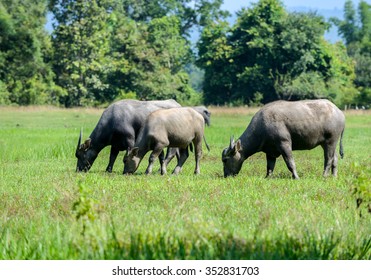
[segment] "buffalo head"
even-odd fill
[[[192,107],[192,108],[203,116],[205,123],[208,126],[210,126],[211,121],[210,120],[211,116],[211,112],[204,106],[196,106]]]
[[[92,148],[91,140],[89,137],[82,145],[81,143],[82,135],[82,131],[80,131],[80,134],[75,154],[78,160],[77,163],[76,172],[80,172],[82,171],[87,172],[91,167],[94,161],[97,156],[97,154]]]
[[[243,160],[241,156],[242,147],[240,139],[235,142],[232,136],[231,138],[229,147],[225,148],[222,153],[222,158],[224,173],[224,177],[237,175],[239,172],[242,166]]]
[[[135,148],[128,148],[123,160],[124,164],[124,174],[133,174],[137,169],[140,163],[141,159],[138,155],[139,149],[138,147],[133,147]]]

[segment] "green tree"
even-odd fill
[[[58,96],[64,92],[52,82],[54,76],[50,66],[46,62],[47,50],[50,45],[49,37],[44,28],[46,20],[47,1],[16,0],[12,1],[0,1],[0,86],[1,90],[0,97],[0,102],[4,104],[10,103],[14,103],[22,105],[35,104],[56,103]]]
[[[353,83],[355,76],[353,60],[348,56],[344,45],[340,42],[333,44],[321,39],[320,48],[323,56],[330,59],[329,67],[326,71],[324,76],[320,71],[314,71],[312,70],[303,72],[289,83],[281,85],[281,90],[287,97],[284,99],[292,99],[290,98],[301,99],[327,98],[339,105],[348,104],[354,99],[358,92],[354,86]]]
[[[161,0],[157,1],[137,0],[124,0],[115,5],[124,10],[126,15],[137,22],[148,22],[153,19],[160,18],[167,16],[176,16],[178,20],[180,34],[183,36],[188,36],[193,27],[204,27],[214,20],[229,15],[229,13],[220,9],[223,0]]]
[[[323,18],[313,13],[290,13],[285,10],[281,2],[277,0],[261,0],[248,9],[244,9],[239,12],[237,22],[232,28],[217,26],[211,31],[205,28],[199,46],[199,64],[205,71],[206,80],[204,86],[205,100],[220,103],[242,103],[246,104],[263,102],[264,103],[279,99],[298,99],[323,97],[336,99],[335,90],[328,90],[336,76],[340,76],[345,80],[351,79],[352,71],[352,66],[347,59],[337,60],[335,56],[342,57],[341,49],[330,48],[323,39],[323,34],[329,25],[325,22]],[[333,65],[335,60],[343,65],[339,67]],[[349,83],[345,86],[349,87]]]
[[[109,26],[110,18],[106,10],[107,6],[105,1],[89,0],[56,0],[51,2],[51,9],[54,15],[56,21],[52,38],[54,52],[53,63],[57,84],[66,89],[68,95],[61,98],[61,103],[68,107],[72,106],[91,105],[105,101],[110,99],[110,87],[106,82],[106,77],[110,69],[110,64],[106,55],[109,51],[109,46],[110,30]]]
[[[188,75],[183,69],[190,53],[190,48],[186,41],[179,33],[179,26],[177,17],[173,16],[164,16],[166,17],[151,20],[148,24],[142,24],[128,18],[122,19],[112,41],[112,56],[117,64],[116,70],[110,79],[111,83],[121,90],[121,94],[118,96],[124,97],[133,95],[140,99],[159,99],[174,98],[180,100],[186,100],[194,93],[190,85]]]
[[[363,53],[371,53],[371,5],[364,1],[359,2],[359,9],[358,7],[359,12],[361,25],[360,30],[360,34],[361,48]]]
[[[264,103],[276,99],[274,89],[275,79],[280,79],[286,75],[284,67],[288,68],[289,65],[280,62],[280,55],[278,49],[287,47],[277,40],[284,30],[283,23],[287,14],[280,1],[272,0],[263,0],[255,4],[249,9],[244,9],[238,13],[238,20],[232,31],[230,42],[234,48],[233,60],[236,62],[236,74],[237,79],[233,87],[236,97],[246,103],[254,99],[255,94],[263,94]],[[295,54],[291,53],[290,56],[295,57]]]
[[[354,7],[353,1],[348,0],[345,2],[344,9],[344,20],[342,21],[338,19],[332,17],[332,21],[338,26],[339,34],[344,38],[347,45],[349,45],[355,42],[359,41],[360,31],[358,26],[358,22],[356,14],[356,11]]]
[[[345,2],[344,9],[344,19],[342,20],[335,18],[330,19],[338,28],[340,37],[341,35],[345,41],[348,53],[355,61],[355,72],[356,76],[354,82],[360,93],[355,96],[353,100],[348,100],[349,103],[354,103],[367,106],[371,103],[371,76],[370,72],[371,68],[371,5],[364,1],[360,1],[358,7],[358,13],[354,6],[352,1],[349,0]]]
[[[52,37],[54,53],[53,61],[57,84],[64,88],[69,94],[60,100],[66,106],[78,106],[112,101],[117,98],[138,98],[142,99],[167,98],[175,98],[182,101],[198,98],[190,84],[189,78],[184,66],[191,61],[191,52],[190,43],[186,38],[190,29],[196,26],[201,26],[206,24],[223,13],[219,10],[222,0],[177,1],[173,0],[149,1],[135,0],[99,0],[90,1],[84,0],[51,0],[50,7],[56,20],[55,29]]]
[[[204,81],[203,85],[204,101],[210,104],[223,104],[226,102],[231,102],[234,98],[232,95],[233,74],[234,74],[233,70],[232,47],[228,41],[228,33],[230,29],[228,23],[223,21],[211,24],[204,29],[201,35],[201,37],[197,45],[199,54],[196,62],[199,67],[205,71]]]

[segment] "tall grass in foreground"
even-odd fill
[[[371,216],[368,212],[370,182],[371,114],[348,115],[344,142],[345,158],[339,162],[339,178],[321,178],[323,163],[323,155],[320,147],[311,151],[294,152],[300,180],[294,182],[282,159],[278,160],[273,179],[264,179],[265,169],[265,156],[259,153],[247,160],[238,176],[226,179],[222,178],[221,152],[233,133],[237,138],[246,127],[253,114],[240,109],[236,111],[213,111],[212,126],[206,129],[206,136],[211,148],[211,153],[205,152],[201,164],[201,175],[193,176],[194,160],[192,155],[188,159],[181,174],[177,176],[144,175],[146,160],[142,164],[136,175],[122,176],[122,154],[117,160],[112,175],[104,172],[108,159],[109,149],[104,149],[88,174],[78,174],[74,172],[76,164],[74,152],[80,127],[84,127],[86,138],[98,121],[101,111],[89,110],[60,110],[52,109],[24,110],[7,108],[0,111],[0,259],[371,259]]]

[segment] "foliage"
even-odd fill
[[[216,18],[224,17],[228,15],[228,12],[220,10],[220,7],[223,2],[222,0],[196,0],[192,1],[188,0],[163,0],[157,1],[135,0],[126,0],[122,1],[117,1],[116,7],[124,10],[125,14],[131,19],[137,22],[149,22],[154,19],[158,18],[162,18],[169,15],[171,16],[175,16],[180,20],[177,26],[180,30],[180,35],[185,37],[189,36],[190,31],[195,27],[202,27],[207,25]]]
[[[341,43],[332,44],[324,40],[323,36],[329,25],[324,19],[315,13],[295,13],[286,11],[280,0],[260,0],[237,13],[237,22],[231,27],[225,20],[229,13],[221,9],[222,0],[165,0],[155,1],[133,0],[48,0],[36,1],[24,0],[4,1],[0,2],[0,104],[54,104],[66,107],[79,106],[105,106],[115,100],[124,98],[153,99],[173,98],[186,105],[204,102],[210,104],[251,105],[269,102],[278,99],[329,98],[339,105],[354,103],[367,108],[370,101],[371,8],[367,1],[360,1],[357,10],[351,1],[346,1],[344,8],[344,20],[332,19],[346,43],[346,52]],[[50,35],[45,29],[47,16],[53,20],[53,29]],[[202,33],[196,45],[190,39],[195,31]]]
[[[321,97],[336,100],[341,100],[341,92],[345,88],[352,92],[353,65],[342,48],[337,45],[332,46],[322,38],[325,31],[328,27],[323,18],[313,13],[288,13],[283,7],[280,1],[274,0],[261,0],[250,8],[241,10],[238,14],[237,23],[231,28],[222,23],[204,30],[199,45],[199,64],[205,71],[205,82],[204,87],[205,101],[215,104],[229,103],[235,100],[240,100],[244,103],[250,103],[260,94],[264,103],[278,99],[290,99],[290,100]],[[339,87],[335,89],[332,84],[334,80],[338,81]]]
[[[190,42],[185,39],[190,29],[195,25],[203,26],[212,19],[224,15],[219,9],[221,0],[209,1],[203,0],[195,1],[192,5],[188,0],[182,1],[151,1],[121,1],[109,0],[99,1],[53,0],[49,5],[55,17],[55,22],[53,38],[54,58],[54,70],[57,75],[57,83],[67,91],[68,95],[60,99],[66,107],[93,105],[101,103],[109,103],[116,99],[128,97],[143,99],[160,99],[173,98],[183,102],[196,102],[196,94],[190,85],[188,74],[184,70],[185,65],[190,61]]]
[[[50,44],[50,38],[43,28],[46,20],[46,1],[14,0],[16,1],[0,1],[0,81],[1,87],[0,100],[0,104],[6,104],[13,103],[21,105],[34,104],[43,104],[52,103],[57,104],[56,99],[64,93],[59,87],[54,84],[54,74],[51,69],[50,65],[46,62],[48,53],[46,49]]]
[[[6,84],[4,84],[0,79],[0,104],[3,105],[8,105],[10,101],[9,100],[9,93],[7,89]]]
[[[199,57],[197,61],[198,66],[205,71],[204,86],[203,84],[204,99],[206,103],[222,104],[226,100],[232,100],[232,91],[231,84],[233,80],[233,74],[230,68],[232,68],[233,60],[230,58],[232,50],[232,46],[228,45],[227,33],[229,32],[229,26],[227,22],[219,22],[210,25],[203,30],[200,41],[198,43]]]
[[[96,109],[58,109],[51,107],[35,107],[21,108],[7,107],[0,110],[0,155],[0,204],[2,208],[0,216],[0,259],[242,259],[362,259],[371,260],[370,234],[371,220],[363,207],[363,218],[359,217],[353,193],[354,184],[369,160],[371,130],[369,112],[346,113],[347,125],[344,137],[345,158],[339,161],[339,178],[322,178],[323,150],[319,147],[310,151],[295,151],[294,155],[301,180],[292,180],[282,158],[277,161],[273,179],[264,179],[266,163],[264,154],[256,154],[247,160],[238,176],[229,178],[222,177],[221,151],[229,142],[230,135],[240,135],[252,117],[253,109],[241,108],[210,108],[212,115],[212,126],[205,128],[205,134],[212,151],[205,152],[201,162],[201,175],[193,176],[194,159],[190,156],[184,166],[182,173],[178,176],[154,174],[150,176],[144,176],[145,160],[135,176],[123,176],[119,165],[110,175],[104,171],[109,157],[109,149],[103,149],[89,173],[75,173],[76,159],[73,155],[81,126],[86,132],[93,129],[102,112]],[[368,178],[368,169],[364,169],[364,175]],[[359,166],[354,166],[353,162],[360,162]]]
[[[369,106],[371,98],[371,77],[370,73],[371,65],[371,5],[364,1],[360,1],[358,7],[358,14],[352,1],[346,0],[344,7],[344,20],[333,18],[330,20],[339,28],[339,34],[345,39],[348,54],[355,60],[355,72],[356,76],[354,82],[360,92],[360,94],[347,103],[355,103],[359,105]]]
[[[353,81],[355,77],[353,60],[348,57],[346,50],[342,43],[331,44],[323,40],[321,42],[321,47],[323,55],[331,58],[331,62],[330,66],[327,70],[326,79],[319,71],[312,71],[304,72],[290,82],[283,83],[282,85],[276,85],[276,89],[284,99],[307,99],[326,98],[331,100],[340,105],[352,103],[359,93],[354,86]]]
[[[92,105],[96,100],[105,101],[104,97],[109,96],[109,86],[104,79],[109,64],[106,55],[109,51],[108,47],[109,37],[109,15],[106,11],[104,5],[104,1],[87,1],[62,0],[54,2],[52,9],[56,21],[54,25],[54,30],[52,39],[54,52],[53,57],[53,67],[57,77],[57,83],[67,91],[69,94],[61,99],[61,103],[68,107],[71,106]]]
[[[114,85],[126,92],[135,92],[137,98],[146,100],[151,99],[165,99],[169,98],[180,99],[187,99],[192,91],[189,84],[188,75],[184,72],[183,67],[186,63],[189,50],[185,40],[179,35],[178,20],[176,17],[165,17],[152,20],[149,24],[137,24],[134,20],[126,19],[120,23],[112,44],[113,56],[118,66],[110,78],[110,84]]]
[[[91,191],[85,186],[83,182],[79,182],[78,189],[78,197],[76,201],[72,204],[72,210],[75,214],[77,221],[81,221],[82,226],[82,230],[81,235],[86,236],[87,234],[87,230],[91,228],[91,226],[97,218],[98,214],[97,207],[96,205],[98,204],[91,196]]]
[[[353,171],[355,176],[354,180],[352,184],[353,192],[354,197],[356,201],[357,208],[361,217],[366,209],[366,213],[371,214],[371,187],[370,183],[371,179],[371,168],[367,165],[361,165],[358,163],[354,163],[352,167],[352,171]]]

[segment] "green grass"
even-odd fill
[[[122,152],[117,160],[112,175],[104,172],[108,162],[109,148],[103,150],[88,174],[75,173],[76,161],[74,154],[80,128],[84,127],[84,139],[88,136],[99,119],[101,110],[66,110],[42,107],[38,108],[0,108],[0,259],[371,259],[371,215],[366,211],[360,216],[353,190],[361,175],[370,178],[369,172],[371,143],[371,114],[348,114],[344,142],[345,158],[339,161],[339,178],[322,178],[323,158],[322,149],[293,152],[301,180],[293,181],[282,159],[278,159],[273,178],[264,179],[266,165],[264,154],[256,154],[247,160],[238,176],[225,179],[222,175],[221,151],[229,143],[230,135],[241,136],[253,114],[229,113],[214,108],[211,127],[206,128],[206,136],[211,149],[209,153],[204,149],[200,176],[193,176],[194,161],[193,153],[185,164],[181,174],[177,176],[156,174],[144,176],[147,160],[143,161],[137,173],[131,176],[123,176]],[[170,174],[175,162],[172,162],[168,169]]]

